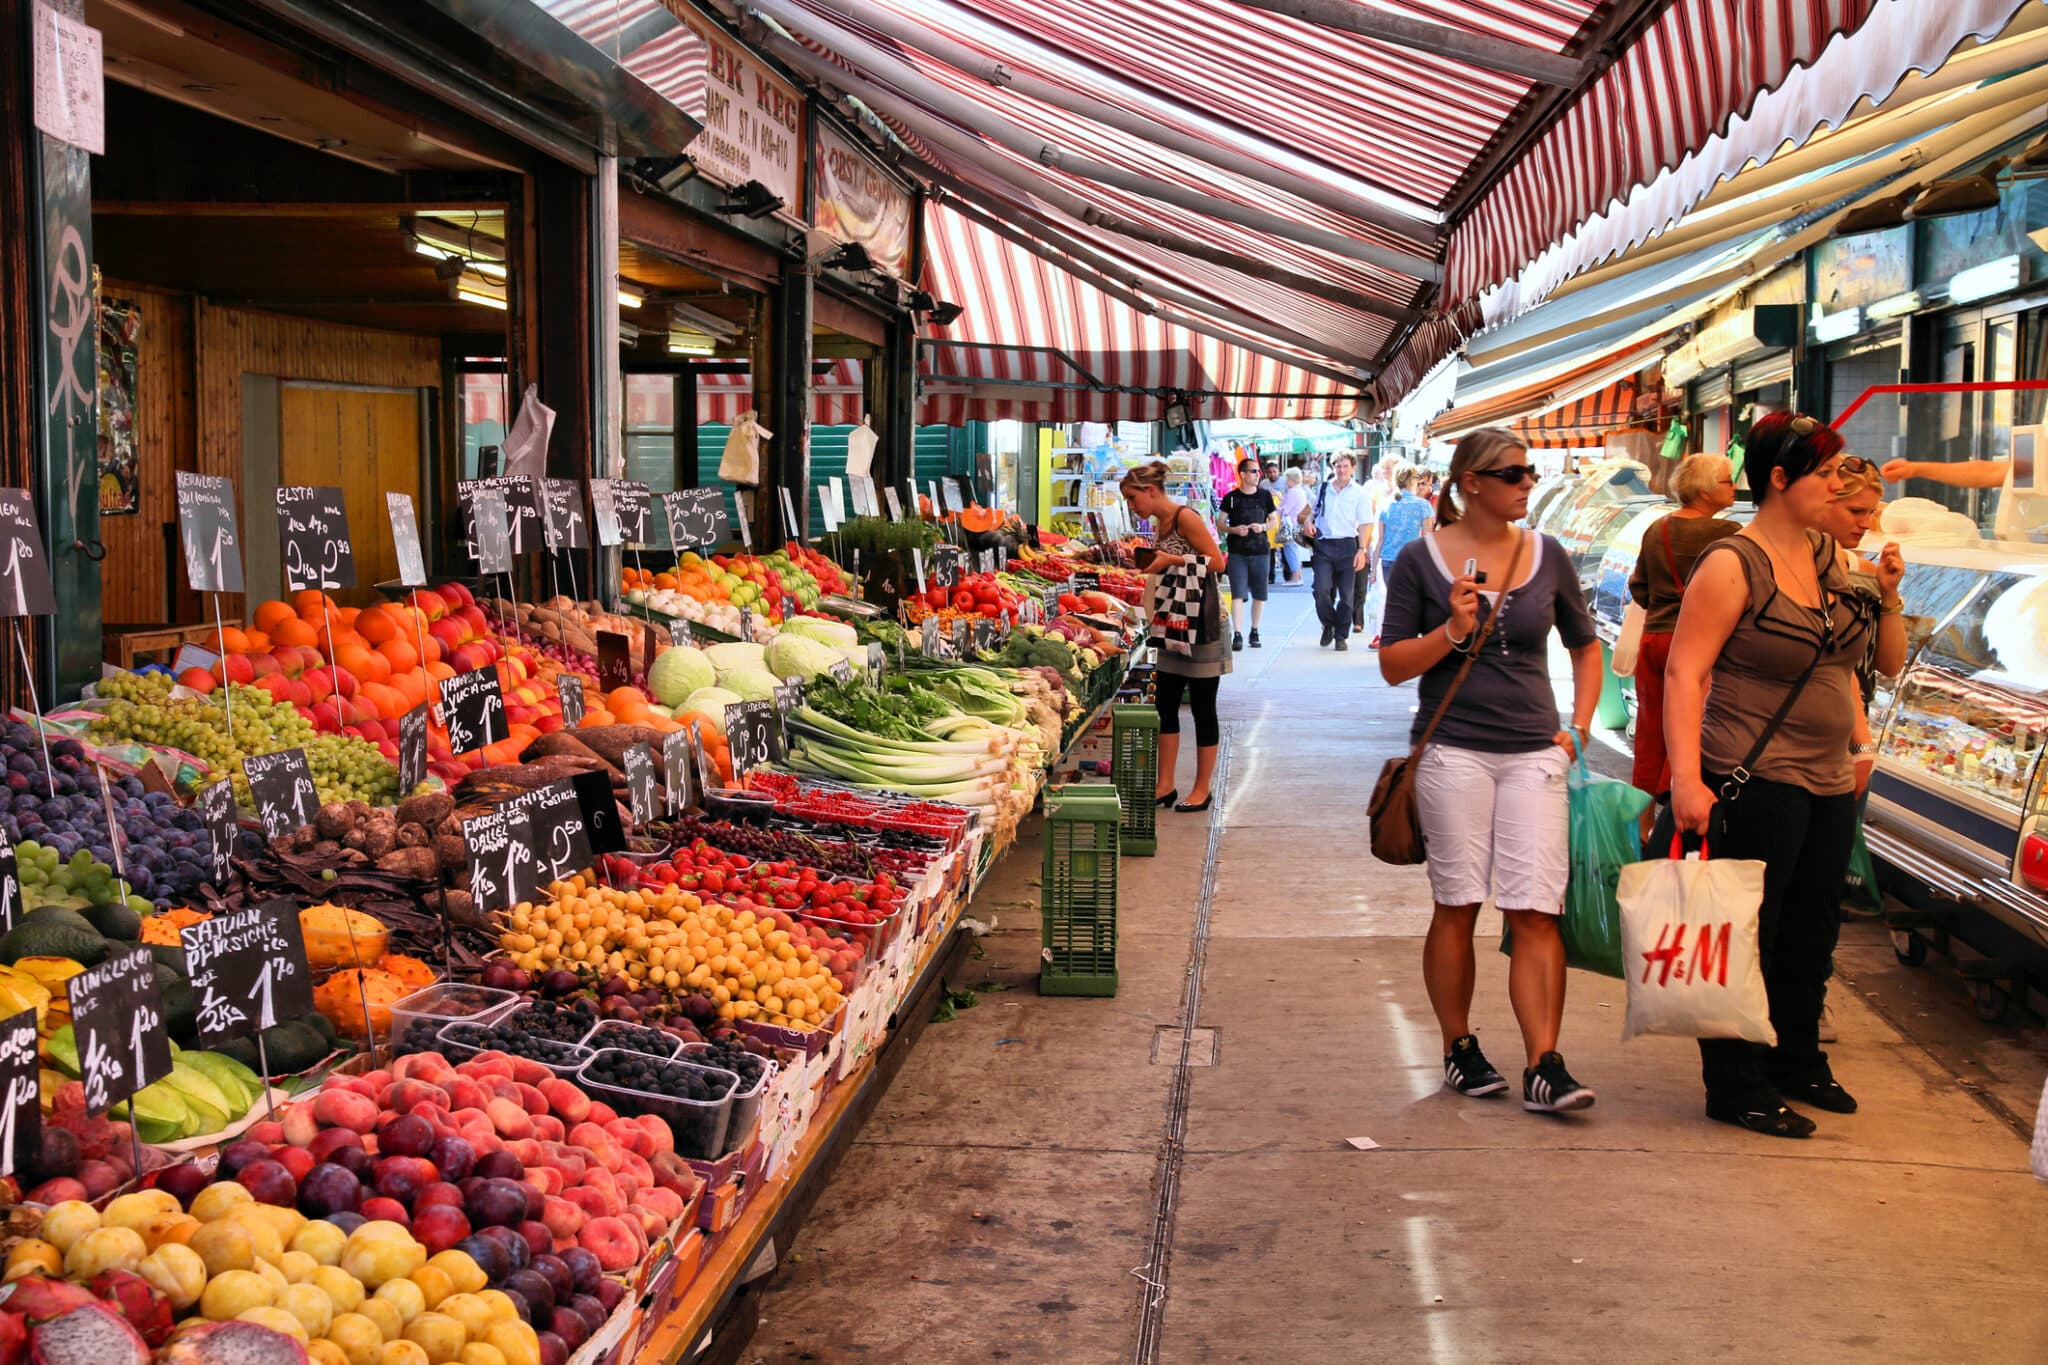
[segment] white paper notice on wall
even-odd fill
[[[45,3],[34,5],[33,72],[35,126],[50,137],[100,156],[105,153],[105,135],[102,34],[96,29],[57,12]]]

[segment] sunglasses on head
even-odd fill
[[[1860,456],[1848,455],[1840,458],[1837,465],[1838,470],[1851,474],[1862,474],[1878,468],[1874,462]]]
[[[1538,477],[1539,472],[1536,466],[1527,464],[1502,466],[1483,470],[1473,471],[1477,476],[1496,480],[1505,484],[1515,484],[1527,479],[1533,481]]]

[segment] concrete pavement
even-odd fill
[[[1836,994],[1836,1072],[1863,1103],[1858,1116],[1814,1115],[1821,1132],[1805,1144],[1761,1138],[1703,1119],[1694,1046],[1680,1039],[1619,1041],[1622,985],[1574,972],[1562,1045],[1576,1074],[1601,1092],[1595,1110],[1566,1119],[1526,1114],[1515,1099],[1465,1101],[1440,1089],[1440,1044],[1418,971],[1430,903],[1421,870],[1380,866],[1365,849],[1364,801],[1383,758],[1403,747],[1415,693],[1383,686],[1370,651],[1321,651],[1306,589],[1276,591],[1259,652],[1245,651],[1223,689],[1227,776],[1212,866],[1205,818],[1162,813],[1159,856],[1124,861],[1120,996],[1101,1002],[1036,996],[1037,845],[1026,839],[975,904],[997,926],[963,984],[985,984],[974,1008],[928,1031],[765,1292],[754,1361],[1310,1362],[1417,1361],[2033,1361],[2048,1358],[2048,1193],[2026,1174],[2026,1142],[2008,1117],[2040,1092],[2042,1035],[1979,1025],[1924,972],[1904,983],[1870,928],[1851,926]],[[1481,919],[1476,1026],[1505,1072],[1521,1058],[1492,914]],[[1199,1062],[1177,1087],[1184,987],[1200,961]],[[1196,952],[1197,912],[1207,903],[1209,936]]]

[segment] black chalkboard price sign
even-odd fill
[[[577,774],[570,781],[576,796],[593,856],[623,851],[628,847],[608,772],[598,771]]]
[[[900,523],[903,519],[903,505],[895,487],[885,485],[882,490],[888,510],[889,520],[893,523]]]
[[[542,548],[545,544],[539,491],[533,478],[525,475],[503,475],[457,482],[458,500],[470,505],[485,494],[496,494],[502,501],[506,513],[511,552],[522,553]]]
[[[594,857],[576,792],[569,782],[563,781],[522,793],[505,804],[508,814],[525,816],[542,887],[590,868]]]
[[[230,859],[233,852],[237,831],[232,782],[220,780],[200,789],[195,798],[194,805],[207,828],[212,879],[218,885],[224,883],[230,872]]]
[[[469,857],[470,889],[475,909],[481,912],[505,909],[534,897],[541,888],[538,866],[531,847],[529,822],[523,814],[502,810],[464,820],[461,826]]]
[[[600,688],[607,693],[631,683],[630,638],[623,633],[599,630],[596,637],[598,648],[598,679]]]
[[[493,575],[512,572],[513,544],[509,510],[501,493],[494,489],[472,489],[463,499],[469,555],[480,574]]]
[[[1061,611],[1058,600],[1061,595],[1061,587],[1057,584],[1047,584],[1042,591],[1042,610],[1046,619],[1053,619],[1060,615]]]
[[[575,480],[563,478],[543,478],[540,493],[543,532],[547,548],[552,551],[587,548],[590,542],[580,486]]]
[[[622,757],[632,817],[636,826],[647,824],[658,817],[659,811],[655,790],[656,782],[655,765],[651,749],[644,745],[634,745],[625,750]]]
[[[241,552],[236,520],[234,487],[228,477],[179,471],[176,475],[176,496],[179,510],[181,537],[190,586],[194,591],[238,593],[245,589]]]
[[[613,499],[624,545],[650,545],[654,543],[652,519],[652,495],[647,485],[638,481],[616,480],[612,482]]]
[[[948,544],[939,544],[933,548],[932,567],[932,581],[937,587],[954,588],[960,582],[964,553],[960,547]]]
[[[740,629],[739,635],[740,641],[750,641],[754,640],[753,613],[749,607],[738,607]]]
[[[40,532],[30,494],[24,489],[0,489],[0,545],[0,616],[13,617],[51,615],[55,610],[54,595],[46,547]]]
[[[212,919],[185,927],[179,932],[192,988],[198,998],[197,1031],[201,1047],[205,1048],[307,1015],[314,1009],[313,990],[296,904],[281,898],[258,905],[215,915]]]
[[[402,797],[411,793],[426,777],[427,742],[430,705],[423,703],[406,712],[400,719],[398,743],[399,792]]]
[[[23,909],[18,862],[15,850],[4,829],[0,827],[0,933],[11,927]]]
[[[959,479],[951,476],[944,476],[941,480],[944,506],[947,511],[956,513],[965,510],[967,503],[963,482]]]
[[[854,671],[851,662],[843,657],[834,661],[827,669],[827,673],[834,681],[843,683],[852,681],[854,677]]]
[[[726,734],[730,749],[733,775],[736,783],[754,768],[773,761],[776,755],[778,728],[773,702],[768,701],[747,701],[727,705],[725,709]]]
[[[664,736],[661,751],[664,785],[669,813],[678,816],[692,804],[693,797],[691,783],[691,731],[677,730]]]
[[[935,615],[926,617],[920,626],[920,652],[926,659],[935,659],[943,657],[939,619]]]
[[[403,586],[420,587],[427,583],[425,563],[413,500],[409,494],[386,491],[387,514],[399,567],[397,581]]]
[[[586,701],[581,677],[561,672],[556,679],[562,710],[563,727],[572,729],[581,724],[586,712]]]
[[[672,547],[679,551],[718,545],[732,537],[731,522],[725,509],[723,493],[717,488],[693,488],[666,492],[661,495]]]
[[[304,751],[298,747],[261,755],[250,755],[244,758],[243,767],[267,838],[277,838],[312,823],[319,805],[316,789]]]
[[[801,679],[794,678],[776,686],[773,695],[777,724],[778,752],[786,754],[789,748],[788,722],[791,716],[802,709],[805,704],[804,684]]]
[[[1083,592],[1099,590],[1100,580],[1098,572],[1073,572],[1068,581],[1069,591],[1076,594]]]
[[[168,1034],[155,971],[156,959],[147,949],[140,949],[111,958],[70,978],[67,988],[88,1113],[99,1114],[171,1072],[172,1063]]]
[[[494,667],[487,666],[441,680],[439,690],[448,729],[451,752],[459,757],[508,738],[509,732],[499,677]]]
[[[276,489],[275,499],[285,580],[288,590],[342,589],[355,587],[354,559],[344,495],[340,487],[286,485]]]
[[[0,1021],[0,1176],[8,1176],[36,1165],[39,1154],[41,1116],[37,1018],[33,1007]]]
[[[977,656],[986,654],[995,647],[996,623],[988,618],[979,618],[973,622],[971,637],[973,650]]]
[[[670,643],[674,646],[683,647],[694,647],[694,637],[691,624],[686,618],[676,617],[669,620]]]
[[[591,501],[595,519],[596,538],[599,546],[619,546],[627,541],[620,511],[621,487],[628,481],[603,478],[590,480]]]

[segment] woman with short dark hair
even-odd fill
[[[1817,1036],[1827,974],[1838,931],[1840,894],[1857,818],[1852,741],[1863,700],[1856,676],[1883,612],[1896,613],[1902,564],[1894,553],[1879,560],[1876,596],[1854,590],[1826,525],[1841,490],[1841,435],[1814,418],[1782,412],[1763,417],[1750,432],[1745,461],[1758,512],[1748,526],[1702,553],[1684,598],[1666,672],[1665,731],[1671,771],[1671,813],[1662,826],[1706,835],[1714,857],[1762,860],[1766,870],[1757,939],[1776,1047],[1732,1039],[1702,1039],[1700,1045],[1708,1117],[1772,1136],[1804,1139],[1816,1130],[1812,1121],[1783,1102],[1789,1098],[1837,1113],[1855,1112],[1856,1101],[1835,1079]]]

